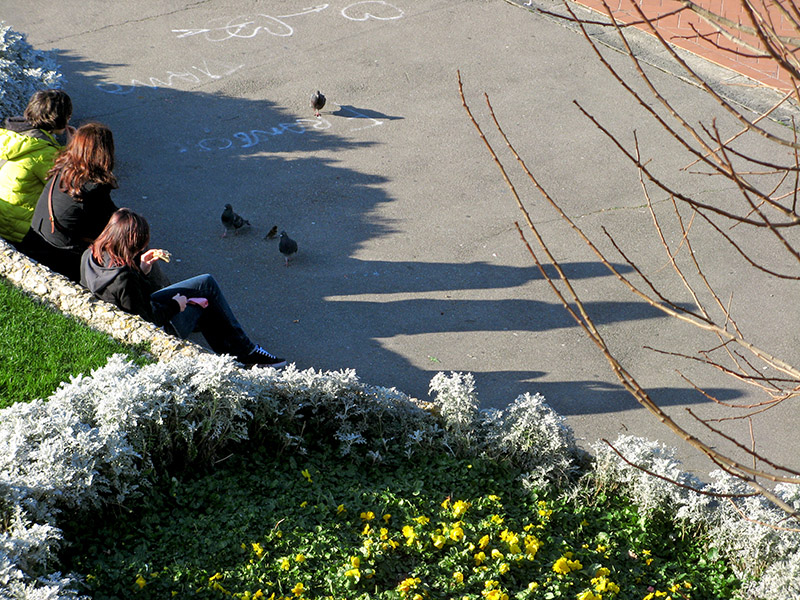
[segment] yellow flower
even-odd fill
[[[209,582],[212,582],[217,581],[223,579],[223,575],[221,573],[217,572],[214,575],[209,578]]]
[[[310,484],[312,481],[312,479],[308,469],[304,469],[301,473],[307,480]]]
[[[412,545],[416,539],[416,534],[414,528],[411,526],[407,525],[402,528],[402,533],[407,539],[407,544]]]
[[[453,574],[453,578],[456,582],[460,584],[463,583],[464,578],[463,573],[459,571],[460,572],[454,572]]]
[[[408,578],[399,583],[397,589],[402,593],[406,593],[418,585],[422,581],[418,578]]]
[[[441,504],[442,508],[447,509],[449,508],[450,502],[450,497],[447,497]]]
[[[343,504],[339,504],[337,508],[337,515],[339,515],[345,512],[346,512],[346,510]]]
[[[487,498],[492,501],[498,502],[500,501],[500,497],[494,494],[492,494],[487,497]]]
[[[591,590],[587,590],[577,595],[577,600],[602,600],[602,597],[595,595]]]
[[[419,524],[423,525],[427,524],[430,520],[427,516],[421,515],[422,516],[415,517],[413,520]]]
[[[432,534],[431,537],[434,547],[438,549],[442,549],[446,542],[446,538],[439,534]]]
[[[485,535],[479,540],[478,545],[481,549],[485,549],[488,544],[490,540],[489,535]]]
[[[460,518],[471,506],[469,502],[458,500],[453,505],[453,514],[456,518]]]
[[[601,575],[592,579],[591,582],[597,592],[608,592],[614,594],[619,593],[620,589],[618,585],[611,581],[605,575]],[[609,573],[608,569],[602,569],[598,569],[598,573],[605,571]]]
[[[263,547],[262,547],[260,543],[252,543],[252,548],[258,559],[262,558],[265,553],[265,551]]]
[[[145,578],[140,574],[136,578],[135,582],[137,586],[141,589],[146,586],[147,583]]]
[[[504,558],[504,556],[500,551],[496,549],[492,549],[491,553],[491,557],[494,559],[500,559]]]
[[[360,514],[360,518],[365,521],[369,521],[374,520],[375,516],[374,512],[370,511],[366,512],[361,512]]]
[[[352,578],[356,579],[357,581],[360,577],[360,571],[357,567],[353,569],[347,570],[345,573],[345,577]]]
[[[604,567],[602,567],[596,570],[595,577],[606,577],[610,574],[610,570]]]
[[[480,552],[476,554],[475,553],[474,558],[476,565],[481,565],[486,560],[486,556],[484,552]]]
[[[299,563],[302,563],[306,561],[306,558],[304,554],[300,553],[295,556],[295,561]]]
[[[528,590],[532,591],[538,588],[539,586],[538,582],[530,582],[528,585]]]
[[[500,564],[499,569],[498,569],[501,574],[505,574],[510,570],[510,566],[509,564],[504,562]]]
[[[282,560],[281,558],[280,568],[283,570],[288,570],[291,568],[291,564],[289,559],[287,558],[283,558]]]
[[[351,566],[355,568],[359,568],[360,566],[360,557],[356,556],[352,556],[351,558],[350,556],[350,562]]]
[[[576,560],[570,560],[568,556],[562,556],[553,564],[552,569],[555,572],[561,574],[567,574],[572,571],[582,569],[582,564]],[[566,554],[571,556],[571,552]]]
[[[495,524],[498,525],[502,525],[504,521],[504,519],[500,516],[496,514],[490,516],[490,521]]]
[[[372,529],[368,522],[366,523],[362,531],[362,535],[367,536],[372,532]]]
[[[460,525],[456,524],[449,532],[449,536],[452,540],[457,541],[461,541],[464,537],[464,532]]]
[[[301,509],[302,508],[306,507],[308,503],[307,501],[303,501],[300,505]]]
[[[305,591],[304,585],[302,582],[298,582],[291,591],[296,595],[294,596],[302,596],[304,591]]]
[[[391,518],[391,514],[384,514],[382,517],[383,521],[388,524],[388,523]]]
[[[259,589],[253,594],[252,599],[253,600],[260,600],[265,597],[261,589]]]

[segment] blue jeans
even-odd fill
[[[171,326],[179,337],[184,338],[193,332],[201,332],[213,351],[218,354],[229,354],[240,359],[251,352],[256,346],[248,337],[235,317],[218,284],[210,274],[204,274],[168,286],[152,294],[150,298],[163,304],[179,293],[188,297],[202,297],[208,300],[208,307],[204,308],[189,303],[184,310],[173,317],[170,321]]]

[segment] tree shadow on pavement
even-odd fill
[[[559,303],[503,296],[504,292],[543,279],[536,267],[511,267],[478,262],[438,263],[421,260],[372,261],[355,258],[364,243],[402,230],[404,224],[375,217],[377,206],[394,201],[385,191],[385,176],[344,167],[336,155],[352,151],[371,151],[381,144],[363,133],[371,124],[404,119],[402,115],[389,116],[365,106],[342,105],[317,120],[309,110],[299,115],[275,100],[253,99],[207,90],[187,76],[149,83],[110,83],[104,74],[114,67],[64,52],[59,57],[75,107],[74,124],[96,119],[110,126],[116,136],[118,188],[113,195],[116,204],[141,212],[151,224],[153,246],[169,248],[175,259],[165,270],[172,282],[205,272],[214,274],[246,329],[258,343],[296,363],[299,368],[335,369],[354,368],[366,383],[398,387],[409,394],[424,397],[437,364],[422,367],[381,341],[399,336],[444,334],[460,345],[464,334],[510,331],[538,332],[577,327]],[[523,393],[541,391],[564,415],[632,409],[633,402],[620,387],[599,387],[585,380],[541,383],[542,371],[491,371],[479,362],[457,368],[474,372],[484,403],[499,406]],[[589,302],[599,324],[664,318],[658,310],[639,302]],[[300,251],[288,269],[277,251],[277,241],[263,239],[272,225],[285,230],[300,243]],[[252,223],[248,231],[221,239],[220,212],[227,202]],[[568,276],[576,280],[609,276],[606,267],[592,261],[565,264]],[[227,66],[205,62],[205,72],[221,77]],[[677,390],[664,390],[676,403],[686,401]]]

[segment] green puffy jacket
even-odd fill
[[[7,119],[5,129],[0,129],[0,236],[12,242],[20,242],[30,228],[33,212],[47,179],[47,173],[52,167],[59,151],[63,148],[52,134],[39,129],[33,129],[20,119]]]

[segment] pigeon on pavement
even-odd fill
[[[326,100],[325,96],[318,90],[311,96],[311,105],[315,112],[315,116],[318,117],[320,116],[320,110],[325,106]]]
[[[290,265],[289,264],[290,257],[297,252],[298,248],[297,242],[289,237],[285,230],[280,233],[279,250],[284,256],[286,266]]]
[[[238,232],[242,227],[250,225],[249,221],[245,219],[238,214],[234,212],[231,204],[226,204],[223,212],[221,216],[221,220],[225,228],[221,237],[225,237],[228,231]]]

